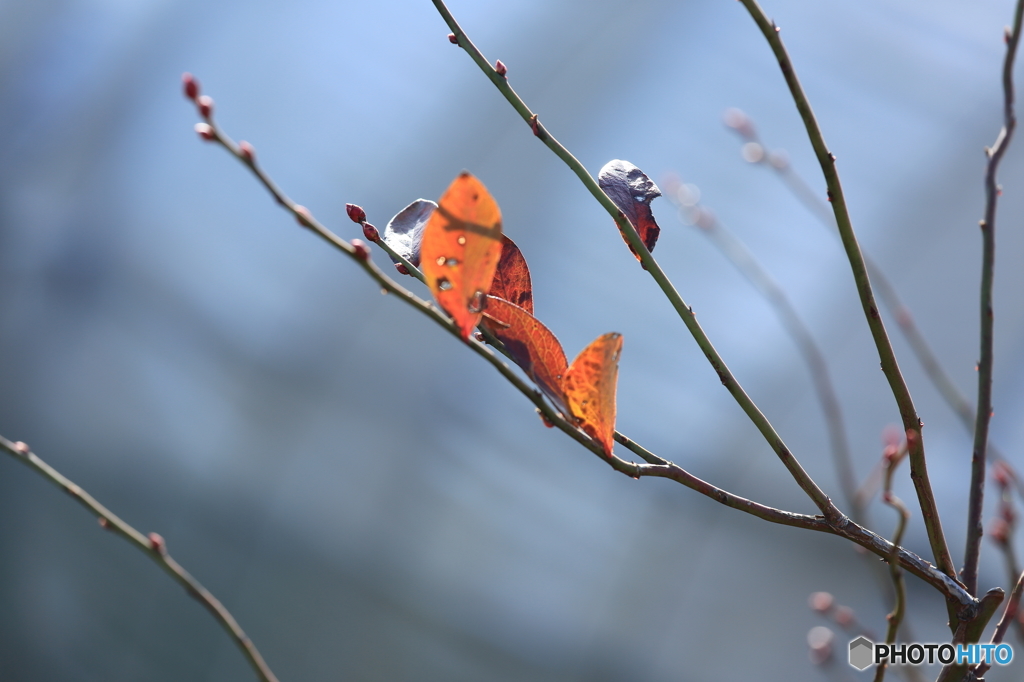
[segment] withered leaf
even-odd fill
[[[598,184],[612,200],[636,229],[642,241],[649,251],[653,251],[661,229],[654,218],[650,205],[652,200],[662,194],[656,184],[638,168],[630,162],[616,159],[609,162],[599,171]],[[639,256],[631,245],[630,249],[639,260]],[[623,234],[624,241],[629,244]]]

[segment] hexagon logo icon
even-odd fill
[[[849,664],[862,672],[872,664],[873,656],[873,642],[862,636],[850,642],[849,647]]]

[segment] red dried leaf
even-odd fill
[[[660,233],[660,228],[654,219],[650,204],[653,199],[661,195],[661,191],[650,178],[630,162],[616,159],[609,162],[600,170],[598,181],[600,186],[627,218],[635,228],[648,251],[653,251]],[[623,235],[623,237],[630,249],[639,260],[639,256]]]
[[[421,245],[421,268],[428,285],[441,307],[453,318],[463,337],[467,339],[480,319],[502,250],[500,209],[483,184],[467,172],[463,172],[451,185],[439,201],[424,230]]]
[[[502,243],[502,251],[491,288],[490,295],[503,299],[516,305],[532,315],[534,310],[531,278],[527,263],[520,250],[511,239],[503,234]]]
[[[578,355],[566,372],[562,385],[570,410],[582,429],[600,443],[609,457],[612,453],[616,411],[616,393],[618,362],[622,346],[622,334],[608,333],[595,340]]]
[[[500,298],[488,295],[484,323],[488,329],[501,341],[512,358],[554,403],[557,409],[564,413],[568,413],[568,405],[561,386],[568,367],[564,350],[554,334],[542,323],[521,307]]]

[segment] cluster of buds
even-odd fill
[[[183,89],[185,96],[195,104],[198,112],[205,122],[196,123],[195,130],[201,138],[207,141],[216,140],[216,133],[211,123],[214,106],[214,102],[212,98],[206,95],[201,95],[200,82],[190,73],[186,72],[182,76]]]
[[[365,211],[360,206],[353,204],[346,204],[346,211],[350,219],[354,222],[362,226],[364,237],[369,241],[373,243],[379,242],[380,238],[379,232],[375,226],[367,222]]]

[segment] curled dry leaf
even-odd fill
[[[601,336],[585,348],[574,360],[566,372],[562,385],[570,410],[582,429],[600,443],[609,457],[613,451],[615,426],[618,362],[622,346],[622,336],[618,333],[609,333]]]
[[[609,162],[601,169],[597,182],[636,229],[648,251],[653,251],[660,233],[660,228],[654,219],[650,204],[652,200],[662,194],[656,184],[638,168],[630,162],[616,159]],[[639,256],[630,244],[630,249],[639,260]]]
[[[502,240],[502,251],[489,294],[514,304],[532,315],[534,311],[532,285],[529,269],[526,261],[517,245],[504,234]]]
[[[423,199],[418,199],[410,204],[392,218],[387,225],[384,232],[383,241],[393,250],[414,265],[418,267],[420,263],[420,251],[423,231],[429,219],[437,207],[435,202]]]
[[[467,172],[463,172],[448,188],[424,227],[421,245],[421,267],[427,283],[441,307],[453,318],[463,337],[467,339],[480,319],[502,250],[501,215],[497,204],[482,183]]]

